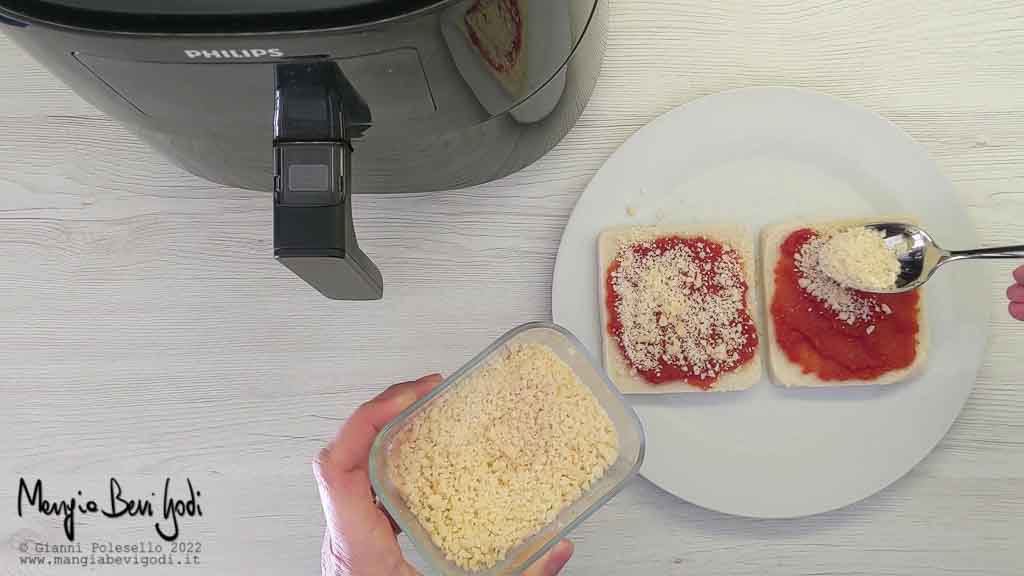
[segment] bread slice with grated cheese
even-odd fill
[[[609,377],[623,394],[662,394],[666,393],[734,391],[748,389],[762,377],[762,369],[759,318],[757,308],[754,246],[749,228],[738,225],[658,225],[654,226],[622,226],[603,231],[598,238],[599,300],[604,365]],[[610,265],[614,262],[621,244],[658,238],[676,236],[684,238],[702,238],[722,244],[735,250],[738,255],[743,270],[742,274],[748,288],[746,295],[746,309],[758,331],[758,344],[751,359],[732,370],[721,374],[710,389],[706,390],[683,381],[671,381],[652,385],[633,369],[622,352],[615,337],[608,331],[609,316],[606,305],[607,292],[606,277]]]
[[[831,220],[797,220],[762,228],[760,241],[761,247],[762,308],[765,316],[763,321],[770,375],[775,384],[787,387],[822,387],[884,385],[900,382],[911,378],[920,373],[926,363],[929,336],[925,312],[925,297],[923,289],[919,288],[918,322],[919,328],[914,362],[907,368],[891,371],[871,380],[823,380],[815,374],[805,373],[801,366],[791,361],[777,343],[773,318],[771,314],[771,305],[775,290],[775,268],[780,256],[781,245],[792,232],[804,228],[819,230],[841,230],[856,226],[885,221],[916,223],[916,219],[902,216],[857,219]]]

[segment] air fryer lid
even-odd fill
[[[231,31],[338,27],[366,23],[398,16],[438,3],[443,0],[44,0],[0,0],[0,7],[31,18],[80,28],[128,31],[197,32],[232,29]]]
[[[286,12],[302,12],[392,4],[395,3],[384,0],[174,0],[51,0],[40,4],[48,3],[73,8],[128,14],[164,15],[261,14],[270,14]],[[414,6],[417,2],[406,2]]]

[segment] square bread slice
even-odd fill
[[[616,257],[621,243],[669,236],[700,237],[732,247],[740,256],[748,289],[746,301],[747,310],[756,328],[760,317],[757,308],[754,247],[750,231],[745,226],[724,224],[720,225],[679,225],[625,226],[608,229],[601,233],[598,240],[599,302],[604,366],[612,381],[623,394],[662,394],[666,393],[734,391],[748,389],[762,377],[761,345],[761,332],[758,327],[758,344],[753,358],[733,371],[725,373],[707,390],[683,381],[673,381],[657,384],[651,384],[633,370],[607,327],[609,319],[606,304],[606,275],[609,267]]]
[[[916,219],[902,216],[833,220],[797,220],[766,227],[761,231],[761,265],[764,320],[764,332],[767,336],[768,361],[771,378],[777,384],[787,387],[822,387],[884,385],[900,382],[916,376],[924,367],[927,357],[929,335],[926,321],[924,292],[919,287],[920,297],[918,309],[918,323],[919,327],[915,360],[909,367],[888,372],[872,380],[823,380],[815,374],[804,372],[803,368],[789,359],[776,341],[774,321],[771,315],[771,305],[775,291],[775,268],[780,256],[780,247],[790,233],[803,228],[822,230],[839,230],[855,226],[884,221],[894,221],[914,223]]]
[[[481,64],[499,83],[510,96],[517,97],[523,96],[527,87],[528,45],[526,38],[528,22],[527,11],[529,3],[518,0],[478,0],[468,6],[461,18],[457,19],[457,26],[463,33],[467,42],[479,56]]]

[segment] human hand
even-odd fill
[[[1008,307],[1010,315],[1015,319],[1024,321],[1024,266],[1019,266],[1013,273],[1014,283],[1007,290],[1007,296],[1010,301]]]
[[[333,441],[320,452],[313,465],[327,526],[321,550],[322,576],[418,576],[418,572],[404,559],[397,540],[397,527],[385,511],[377,505],[370,485],[367,467],[372,444],[379,431],[391,420],[441,382],[441,376],[434,374],[415,381],[396,384],[357,409],[342,426]],[[564,540],[551,549],[525,572],[523,576],[553,576],[559,573],[572,554],[573,548],[569,541]]]

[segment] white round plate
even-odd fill
[[[943,246],[954,248],[978,245],[969,218],[950,184],[922,147],[895,125],[864,109],[814,92],[785,88],[749,88],[706,97],[670,111],[637,132],[610,157],[581,195],[564,232],[553,278],[553,320],[574,332],[595,356],[601,357],[596,239],[601,229],[624,224],[732,222],[747,224],[755,235],[763,225],[800,217],[839,218],[896,214],[915,215]],[[817,389],[783,389],[764,378],[750,390],[742,392],[631,397],[647,433],[647,455],[641,473],[660,487],[692,503],[729,514],[769,518],[796,517],[840,508],[877,492],[904,475],[940,441],[966,402],[982,360],[987,335],[989,296],[982,266],[950,265],[928,283],[924,299],[931,337],[927,368],[917,380],[885,387]]]

